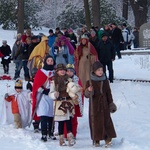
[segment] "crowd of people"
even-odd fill
[[[13,60],[16,68],[14,73],[15,85],[15,94],[6,93],[4,98],[7,102],[11,102],[12,106],[12,112],[14,116],[14,121],[16,128],[21,128],[33,124],[34,130],[35,132],[39,132],[40,127],[42,136],[40,140],[46,142],[48,137],[55,141],[54,129],[58,128],[59,143],[62,147],[66,145],[65,137],[68,141],[68,145],[72,146],[76,143],[78,123],[77,117],[82,117],[83,113],[84,100],[84,96],[90,99],[89,110],[89,122],[91,137],[95,146],[100,146],[100,140],[105,140],[106,147],[111,145],[112,138],[116,138],[116,134],[110,114],[116,111],[117,109],[116,105],[114,104],[109,83],[113,83],[114,77],[113,65],[116,55],[121,59],[121,55],[120,50],[124,50],[130,47],[132,41],[136,49],[138,46],[138,32],[135,27],[133,34],[127,29],[126,24],[122,24],[122,31],[114,22],[100,29],[97,27],[92,27],[88,32],[85,26],[75,34],[73,30],[64,28],[62,32],[58,26],[54,32],[51,28],[49,31],[49,36],[41,35],[37,36],[33,35],[30,29],[26,30],[25,34],[17,34],[16,42],[13,44],[12,52],[6,40],[3,41],[3,44],[0,48],[0,55],[2,58],[2,62],[4,70],[4,73],[9,74],[9,63]],[[22,81],[20,78],[20,74],[22,67],[24,71],[24,79],[28,81],[27,90],[23,90]],[[109,75],[106,74],[106,66],[108,69]],[[24,110],[25,106],[28,110]]]

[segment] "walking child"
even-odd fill
[[[52,128],[53,122],[53,101],[48,95],[50,88],[51,81],[54,74],[54,66],[55,64],[53,59],[52,56],[48,55],[47,55],[44,60],[44,64],[43,68],[38,70],[35,76],[32,90],[33,92],[33,115],[35,110],[36,112],[36,114],[33,119],[38,121],[40,116],[41,128],[42,135],[41,140],[45,142],[47,141],[47,134],[52,140],[56,140],[56,137],[54,137]],[[38,107],[37,105],[38,103]]]
[[[90,85],[90,81],[87,81],[86,85],[85,96],[85,97],[90,98],[89,109],[89,124],[90,128],[91,138],[93,140],[93,144],[97,147],[100,146],[100,140],[104,140],[105,141],[105,145],[106,147],[110,145],[111,145],[112,138],[114,138],[116,137],[116,133],[114,127],[110,114],[110,113],[114,113],[117,109],[116,105],[113,102],[113,100],[110,87],[109,82],[106,78],[106,77],[103,71],[103,67],[101,63],[97,61],[97,62],[94,63],[92,67],[92,72],[90,75],[92,85]]]
[[[72,118],[74,114],[74,105],[72,99],[68,94],[66,90],[67,88],[68,79],[69,79],[68,75],[66,73],[66,66],[63,64],[58,64],[56,68],[56,71],[50,87],[50,91],[49,96],[53,99],[55,100],[54,106],[54,115],[55,113],[54,120],[57,121],[58,121],[58,125],[59,139],[60,146],[66,146],[66,144],[64,140],[64,125],[66,122],[67,132],[67,137],[69,146],[73,146],[75,144],[75,140],[73,139],[72,128]],[[73,98],[75,99],[78,97],[76,96]]]
[[[15,126],[18,130],[18,128],[23,128],[27,126],[31,118],[30,119],[31,115],[31,105],[29,99],[29,92],[30,91],[21,89],[23,88],[23,84],[21,79],[17,79],[15,83],[15,92],[12,94],[6,93],[4,97],[6,101],[11,102],[11,106],[13,117],[14,115],[14,120]]]
[[[66,74],[67,72],[67,74],[73,81],[74,82],[80,86],[80,89],[77,95],[78,95],[78,100],[77,98],[74,102],[75,113],[72,119],[72,131],[74,139],[76,139],[78,124],[78,119],[76,118],[84,116],[83,115],[83,106],[84,100],[83,91],[80,79],[74,74],[76,74],[75,69],[73,64],[67,64],[66,68],[67,70]],[[64,128],[65,138],[67,138],[66,127]]]

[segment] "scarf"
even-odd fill
[[[91,80],[98,81],[102,81],[106,80],[106,77],[104,73],[101,77],[100,75],[100,77],[94,74],[94,73],[91,73],[90,77],[91,75]]]

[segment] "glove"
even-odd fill
[[[117,107],[113,102],[109,104],[109,109],[111,113],[112,113],[116,112],[117,108]]]
[[[5,99],[7,99],[9,95],[8,94],[7,92],[4,96]]]
[[[67,56],[66,54],[65,54],[62,55],[66,60]]]
[[[45,89],[42,93],[46,95],[48,95],[50,91],[50,89]]]

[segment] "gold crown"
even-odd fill
[[[15,83],[15,87],[22,87],[23,82],[21,81],[23,80],[17,79]]]
[[[75,69],[74,64],[68,64],[67,63],[66,68],[73,68],[74,70],[74,67]]]

